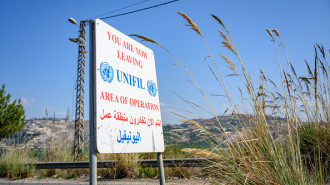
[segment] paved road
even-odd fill
[[[4,179],[0,179],[0,185],[85,185],[89,184],[89,183],[88,179],[69,179],[71,180],[63,179],[53,179],[49,178],[43,179],[38,179],[29,178],[25,179],[16,180]],[[114,185],[118,185],[129,184],[133,185],[143,184],[154,185],[158,184],[158,180],[148,179],[145,180],[141,179],[133,180],[135,179],[121,179],[119,180],[99,180],[98,183],[100,185],[107,185],[105,184]]]
[[[75,179],[71,180],[57,179],[39,179],[41,180],[31,178],[16,180],[12,180],[8,179],[0,178],[0,185],[85,185],[89,184],[88,179]],[[106,184],[113,185],[158,185],[160,180],[156,179],[120,179],[118,180],[99,180],[98,183],[100,185],[108,185]],[[165,185],[174,185],[178,184],[187,185],[196,185],[205,184],[203,181],[194,179],[178,179],[174,180],[168,180]],[[206,184],[210,185],[211,184],[207,183]]]
[[[25,182],[27,183],[21,182],[1,182],[0,185],[59,185],[63,184],[64,185],[64,184],[69,185],[80,185],[80,183],[72,183],[74,184],[70,183],[39,183]]]

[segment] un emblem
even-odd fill
[[[148,82],[147,80],[147,88],[150,95],[151,96],[155,97],[157,93],[157,90],[156,85],[153,81],[149,80]]]
[[[112,66],[110,65],[106,62],[102,62],[100,65],[100,72],[102,79],[106,82],[111,83],[114,77],[114,72]]]

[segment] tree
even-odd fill
[[[3,138],[9,137],[10,135],[14,134],[22,129],[25,123],[25,111],[20,99],[10,102],[11,95],[5,91],[5,84],[3,84],[1,89],[0,90],[0,140]]]

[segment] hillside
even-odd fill
[[[41,149],[47,147],[52,143],[55,145],[61,144],[65,144],[69,147],[72,147],[73,141],[74,121],[72,120],[45,118],[35,118],[31,119],[27,119],[23,129],[10,138],[4,139],[0,142],[0,147],[6,147],[14,144],[18,146],[28,143],[30,148]],[[205,140],[202,133],[192,125],[184,123],[186,124],[164,124],[163,127],[165,145],[174,145],[184,147],[208,147],[209,142]],[[217,116],[230,138],[234,139],[239,131],[241,131],[241,127],[236,117],[232,115],[226,115],[222,116]],[[216,117],[205,120],[199,119],[193,119],[202,125],[213,134],[219,134],[219,130],[220,128],[216,121]],[[281,118],[267,117],[267,120],[270,124],[272,128],[276,122],[280,123],[284,123],[285,119]],[[88,143],[88,133],[89,123],[86,119],[85,124],[85,143]],[[247,122],[250,116],[244,115],[240,115],[244,123]],[[212,122],[215,126],[211,125]],[[274,130],[274,128],[270,130]]]
[[[207,141],[205,138],[206,135],[194,126],[194,124],[186,123],[178,125],[172,125],[168,124],[163,126],[164,132],[165,143],[168,145],[176,145],[186,147],[205,147],[209,146],[211,141]],[[233,140],[238,137],[238,133],[242,131],[242,124],[250,125],[251,123],[249,122],[251,115],[238,114],[241,124],[235,115],[225,115],[217,117],[221,123],[225,131],[229,138]],[[227,139],[223,133],[221,128],[215,117],[208,119],[192,119],[202,125],[205,129],[213,135],[215,135],[219,138],[215,141],[218,144]],[[276,117],[267,116],[266,120],[269,125],[271,131],[274,135],[277,124],[282,128],[286,120],[282,118]]]

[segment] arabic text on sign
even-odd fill
[[[103,120],[106,118],[111,118],[111,113],[106,113],[105,115],[104,110],[103,108],[103,114],[100,115],[100,119]]]
[[[122,133],[122,130],[119,130],[119,135],[117,137],[117,142],[120,143],[126,143],[126,144],[130,143],[135,144],[139,142],[140,140],[141,142],[141,136],[139,131],[137,131],[135,135],[131,133],[131,131],[126,132],[126,131],[125,129]]]

